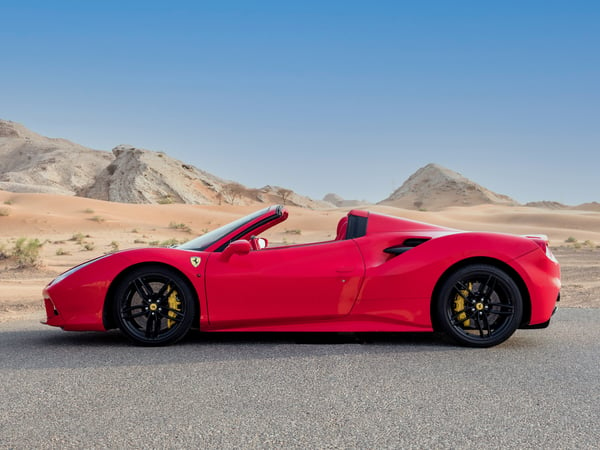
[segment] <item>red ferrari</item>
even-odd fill
[[[544,236],[520,236],[482,232],[465,232],[361,210],[353,210],[340,220],[335,240],[306,244],[269,247],[260,234],[287,218],[289,212],[283,206],[271,206],[176,247],[133,249],[105,255],[77,266],[60,275],[43,290],[48,325],[70,330],[106,330],[119,327],[134,343],[145,345],[166,345],[178,341],[193,327],[205,331],[271,331],[392,332],[441,331],[458,344],[476,347],[489,347],[503,342],[519,328],[543,328],[548,325],[560,296],[560,269]]]

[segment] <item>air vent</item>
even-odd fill
[[[411,249],[429,240],[431,238],[410,238],[405,240],[402,244],[398,246],[394,246],[384,249],[384,252],[390,254],[394,255],[398,255],[402,254]]]
[[[431,239],[429,238],[409,238],[404,241],[403,246],[408,247],[415,247]]]

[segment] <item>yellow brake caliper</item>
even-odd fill
[[[177,317],[176,311],[181,311],[181,303],[178,298],[178,292],[174,289],[168,297],[168,305],[170,310],[168,313],[168,317],[173,318],[173,319]],[[167,322],[167,327],[170,328],[176,323],[174,320],[168,319]]]
[[[453,311],[458,313],[457,320],[465,327],[470,327],[470,319],[466,320],[467,316],[465,312],[465,300],[468,296],[469,293],[472,289],[472,283],[468,283],[468,289],[462,290],[455,297],[453,305]]]

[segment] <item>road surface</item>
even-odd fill
[[[503,345],[489,349],[469,349],[450,346],[433,334],[336,335],[316,334],[192,334],[180,344],[165,348],[140,348],[129,345],[119,333],[70,333],[26,321],[0,324],[0,408],[0,448],[410,448],[597,448],[600,436],[600,309],[564,309],[559,310],[550,327],[544,330],[520,330]]]

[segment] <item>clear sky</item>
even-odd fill
[[[520,201],[553,200],[574,204],[600,200],[600,1],[457,0],[385,1],[252,1],[0,0],[0,118],[18,122],[43,135],[65,138],[96,149],[109,150],[122,143],[164,152],[223,178],[239,181],[248,186],[281,185],[317,199],[332,191],[345,198],[381,201],[415,171],[431,161],[446,166],[489,188]]]

